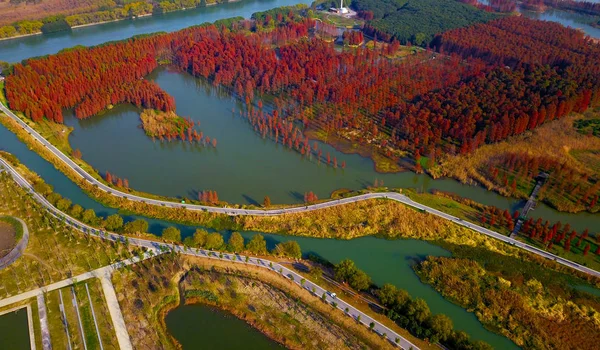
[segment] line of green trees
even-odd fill
[[[179,229],[171,226],[163,229],[161,236],[164,240],[179,244],[182,243],[188,247],[227,251],[238,253],[245,252],[256,255],[272,255],[297,259],[302,258],[302,252],[299,244],[295,241],[288,241],[279,243],[269,252],[266,241],[262,235],[256,234],[246,243],[242,235],[238,232],[233,232],[226,243],[222,234],[215,232],[210,233],[204,229],[198,228],[192,236],[187,237],[183,240]],[[125,223],[121,215],[113,214],[105,218],[98,217],[93,209],[85,209],[78,204],[73,204],[69,198],[63,198],[60,194],[53,192],[53,187],[47,184],[40,178],[33,186],[35,191],[43,196],[59,210],[89,225],[113,232],[135,235],[148,233],[149,223],[143,219],[138,219]]]
[[[403,44],[410,43],[422,46],[427,46],[436,34],[455,28],[468,26],[475,23],[488,21],[498,17],[498,15],[481,10],[469,5],[452,0],[353,0],[351,6],[358,11],[372,13],[373,19],[366,22],[365,33],[369,35],[375,35],[380,39],[388,41],[394,39],[399,41]]]
[[[346,283],[355,290],[362,291],[369,290],[370,294],[378,298],[382,305],[386,308],[385,315],[397,324],[419,338],[427,340],[432,343],[441,343],[453,349],[476,350],[482,350],[493,349],[490,345],[481,341],[472,341],[465,332],[454,330],[453,323],[449,317],[443,314],[432,314],[425,300],[418,298],[413,299],[405,290],[399,289],[391,284],[384,284],[380,289],[373,284],[370,277],[363,271],[357,268],[352,260],[346,259],[334,265],[334,277],[337,281]]]

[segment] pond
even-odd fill
[[[521,209],[525,201],[506,198],[478,186],[466,185],[452,179],[433,179],[427,175],[408,172],[393,174],[380,174],[375,171],[372,160],[356,154],[344,154],[325,144],[319,144],[324,153],[346,162],[346,169],[335,168],[308,158],[268,139],[262,139],[239,113],[239,102],[224,91],[190,75],[160,67],[147,78],[156,82],[176,100],[178,114],[200,123],[200,129],[207,135],[218,140],[217,148],[199,146],[180,141],[162,142],[149,138],[140,127],[139,110],[131,105],[121,105],[93,118],[82,120],[66,115],[64,123],[74,128],[69,140],[73,148],[81,150],[84,160],[103,173],[107,171],[129,181],[131,187],[141,191],[173,197],[198,198],[198,191],[215,190],[220,199],[232,203],[261,204],[265,195],[274,203],[302,203],[306,192],[313,191],[320,198],[329,198],[332,191],[342,188],[359,189],[372,185],[376,178],[390,188],[414,188],[421,191],[438,190],[452,192],[481,203],[512,211]],[[573,214],[559,212],[540,203],[530,216],[569,224],[580,232],[586,228],[600,227],[600,216],[587,213]]]
[[[228,313],[214,307],[198,304],[180,306],[168,313],[165,319],[168,331],[182,346],[184,350],[198,349],[200,343],[204,349],[243,349],[253,350],[286,349],[243,321]]]
[[[24,308],[10,312],[6,314],[0,315],[0,348],[4,350],[19,350],[30,349],[30,340],[28,323],[27,310]]]

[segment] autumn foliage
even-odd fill
[[[46,118],[59,123],[63,121],[62,109],[73,107],[77,118],[86,118],[96,114],[111,105],[127,102],[140,107],[151,108],[164,111],[173,110],[175,106],[174,99],[163,91],[158,85],[142,79],[158,66],[157,59],[159,50],[166,43],[160,35],[152,38],[142,39],[133,39],[114,44],[109,44],[89,49],[76,49],[42,58],[28,60],[26,64],[15,64],[13,73],[6,80],[6,95],[12,109],[24,112],[26,116],[36,121]]]
[[[74,108],[77,118],[89,117],[114,104],[128,102],[141,107],[163,111],[174,111],[174,100],[156,85],[142,78],[163,62],[167,62],[193,75],[227,88],[246,103],[244,114],[258,133],[305,154],[313,155],[337,168],[339,161],[324,154],[308,140],[307,131],[349,140],[354,144],[370,148],[397,163],[402,157],[423,155],[435,160],[442,153],[468,153],[484,143],[496,142],[521,133],[574,111],[579,112],[600,102],[600,47],[579,32],[556,24],[519,17],[508,17],[486,23],[449,31],[436,37],[431,45],[437,52],[425,51],[400,59],[390,58],[390,54],[400,46],[396,41],[370,49],[363,46],[337,52],[333,44],[320,38],[339,33],[334,29],[310,19],[281,11],[256,17],[252,20],[233,21],[230,26],[199,26],[172,33],[141,37],[88,49],[77,49],[15,65],[15,73],[6,78],[6,92],[11,108],[22,111],[35,121],[45,117],[58,122],[62,122],[62,108]],[[176,135],[170,131],[161,137],[203,139],[185,127]],[[343,35],[349,43],[360,43],[363,33],[353,31]],[[261,106],[264,94],[272,95],[270,106]],[[216,141],[204,136],[204,142],[216,145]]]
[[[517,185],[524,188],[528,195],[535,183],[534,179],[541,171],[549,174],[548,180],[541,188],[538,197],[542,200],[548,197],[553,197],[557,200],[549,203],[557,202],[562,203],[562,210],[571,203],[577,206],[581,205],[593,212],[600,210],[598,201],[600,193],[600,181],[594,173],[585,173],[572,168],[566,164],[549,157],[532,156],[526,153],[507,153],[491,159],[488,163],[487,172],[489,177],[498,187],[508,189],[515,194],[517,190]]]

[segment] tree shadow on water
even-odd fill
[[[248,201],[248,204],[255,205],[260,205],[260,203],[253,198],[246,194],[242,194],[242,196],[247,203]]]
[[[304,199],[304,194],[301,193],[297,191],[289,191],[288,193],[290,197],[291,197],[296,200],[301,201],[305,200]]]

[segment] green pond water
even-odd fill
[[[140,127],[139,110],[131,105],[120,105],[98,116],[84,120],[78,120],[71,115],[66,114],[65,123],[75,129],[69,139],[73,148],[80,149],[85,160],[102,173],[106,171],[127,179],[133,188],[146,192],[175,197],[197,198],[199,190],[216,190],[220,199],[233,203],[259,204],[267,194],[274,203],[301,203],[305,192],[313,191],[321,198],[328,198],[333,190],[342,188],[361,189],[372,184],[377,178],[389,187],[415,188],[422,191],[440,190],[455,193],[478,202],[513,211],[522,208],[524,201],[506,198],[477,186],[466,185],[452,179],[433,179],[427,175],[408,172],[393,174],[380,174],[375,171],[372,160],[356,154],[344,154],[325,144],[319,143],[323,152],[346,162],[346,169],[334,168],[302,155],[268,139],[262,139],[239,112],[243,106],[226,92],[188,74],[160,67],[147,78],[156,82],[176,99],[178,114],[200,123],[200,130],[219,141],[217,147],[205,147],[180,141],[162,142],[149,138]],[[600,227],[600,215],[560,213],[540,203],[530,216],[555,221],[568,222],[576,229]]]
[[[30,343],[27,312],[26,309],[21,309],[0,316],[0,349],[5,350],[19,350],[30,349]]]
[[[166,323],[168,330],[182,346],[186,350],[198,349],[200,344],[202,349],[244,349],[253,350],[286,349],[270,339],[243,321],[230,314],[213,307],[202,305],[183,305],[169,312],[166,317]]]

